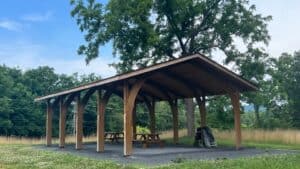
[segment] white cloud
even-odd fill
[[[5,29],[11,31],[19,32],[23,30],[23,29],[26,25],[26,23],[24,23],[12,20],[7,19],[3,19],[1,20],[0,21],[0,28]],[[22,17],[20,18],[24,21],[31,22],[40,22],[48,20],[52,17],[53,13],[50,11],[47,12],[43,14],[31,14],[25,15]]]
[[[262,13],[265,17],[267,15],[272,15],[273,19],[268,25],[268,29],[271,36],[271,40],[269,45],[266,50],[271,54],[272,57],[279,57],[283,52],[287,52],[292,53],[295,51],[300,49],[299,45],[300,43],[300,36],[299,32],[300,26],[300,20],[296,19],[299,15],[299,11],[300,1],[295,0],[293,1],[272,1],[272,3],[269,1],[256,0],[252,0],[249,2],[256,4],[257,9],[258,13]]]
[[[53,13],[50,11],[47,12],[42,14],[36,14],[38,13],[32,14],[28,14],[23,16],[22,19],[22,20],[27,21],[36,22],[40,22],[48,20],[52,17]]]
[[[46,66],[53,67],[57,73],[72,74],[76,72],[80,74],[85,74],[94,73],[99,75],[104,78],[104,77],[108,77],[116,74],[116,71],[111,67],[107,65],[113,61],[102,58],[98,58],[94,60],[87,66],[83,57],[75,56],[74,55],[74,59],[67,59],[63,57],[49,57],[50,53],[46,54],[44,46],[39,45],[21,42],[17,42],[16,44],[4,45],[0,45],[0,64],[4,64],[11,67],[18,67],[24,70],[35,68],[39,66]]]
[[[22,24],[19,23],[15,21],[9,20],[0,20],[0,28],[1,28],[11,31],[21,31],[22,29]]]

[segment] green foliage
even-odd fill
[[[156,117],[156,127],[157,131],[164,131],[172,129],[173,125],[172,124],[172,115],[171,111],[170,106],[167,102],[160,102],[156,103],[155,115]],[[181,100],[178,104],[179,110],[179,128],[184,128],[185,126],[186,119],[185,119],[183,103]]]
[[[26,79],[23,75],[21,71],[17,69],[12,69],[5,66],[0,66],[1,72],[0,70],[1,82],[0,80],[1,88],[1,93],[4,94],[0,96],[1,107],[0,110],[0,131],[1,135],[19,135],[34,136],[41,135],[41,121],[36,120],[40,118],[38,108],[33,104],[34,94],[29,90],[29,86],[25,83]]]
[[[76,74],[71,76],[63,75],[59,75],[55,73],[53,68],[45,67],[41,67],[23,72],[20,70],[15,68],[11,68],[4,66],[0,66],[0,93],[1,91],[0,100],[0,135],[11,135],[22,136],[39,137],[45,134],[44,125],[45,127],[45,110],[46,108],[44,103],[38,104],[33,101],[35,97],[48,94],[68,88],[73,87],[83,82],[92,81],[97,79],[95,75],[83,76],[79,78]],[[54,136],[58,136],[58,114],[59,113],[54,113],[53,122],[53,131]],[[95,119],[95,114],[89,113],[84,117],[87,119]],[[93,108],[88,107],[87,113],[88,111]],[[58,107],[54,110],[58,112]]]
[[[289,55],[291,54],[284,53],[277,59],[272,59],[272,66],[269,71],[272,78],[270,80],[269,93],[268,97],[269,97],[267,105],[267,110],[272,113],[275,118],[282,122],[288,123],[287,126],[292,127],[300,128],[300,91],[300,74],[300,52],[295,52],[294,55]]]
[[[149,134],[150,134],[150,130],[149,129],[145,127],[137,126],[136,132],[138,133]]]
[[[228,97],[222,96],[220,97],[219,97],[210,101],[209,100],[209,105],[207,105],[207,117],[208,125],[213,128],[228,129],[234,128],[233,127],[234,121],[232,109],[230,100]]]
[[[219,0],[204,1],[186,0],[145,0],[141,1],[127,0],[111,0],[106,4],[99,3],[94,0],[70,0],[73,9],[71,14],[76,20],[80,30],[85,33],[86,44],[79,47],[78,53],[85,55],[87,62],[99,56],[99,48],[107,43],[112,42],[113,44],[114,53],[120,58],[120,62],[116,64],[116,68],[121,72],[127,71],[137,67],[144,67],[165,60],[169,60],[175,58],[179,55],[181,57],[197,53],[202,53],[210,55],[213,50],[219,50],[225,53],[227,63],[240,60],[239,57],[261,49],[252,47],[259,42],[267,44],[270,38],[267,29],[267,22],[272,18],[269,16],[265,17],[255,13],[255,5],[250,5],[248,1],[228,0],[223,1]],[[237,50],[235,42],[236,37],[242,39],[245,46],[252,49],[245,52]]]

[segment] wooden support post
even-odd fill
[[[71,103],[76,95],[72,94],[67,97],[66,96],[66,101],[63,97],[59,98],[60,107],[59,124],[59,146],[60,148],[64,148],[65,144],[66,130],[66,116],[68,108],[68,107]]]
[[[136,105],[137,107],[136,102],[133,109],[133,116],[132,121],[133,125],[132,123],[133,127],[133,138],[135,141],[136,137],[136,116],[137,118]]]
[[[127,82],[124,82],[123,97],[125,98],[123,99],[124,105],[124,156],[127,156],[132,154],[132,111],[128,110],[130,109],[129,102],[129,87]]]
[[[230,94],[230,95],[233,108],[234,116],[235,135],[235,141],[237,151],[239,148],[240,150],[241,144],[241,130],[240,113],[240,108],[239,97],[239,93],[237,92],[233,93]]]
[[[60,108],[59,125],[59,147],[62,148],[65,146],[65,137],[66,123],[66,119],[67,105],[63,103],[63,98],[61,98],[60,101]]]
[[[199,108],[200,116],[200,126],[203,127],[207,125],[206,120],[206,111],[205,100],[205,96],[202,96],[202,98],[198,97],[196,97],[197,103]]]
[[[99,152],[103,152],[104,150],[105,137],[104,139],[105,132],[105,111],[106,105],[108,101],[111,94],[111,92],[106,91],[103,97],[102,92],[101,90],[98,90],[97,95],[97,150],[95,151]]]
[[[177,99],[173,100],[169,100],[170,105],[173,117],[173,140],[174,144],[178,144],[178,138],[179,140],[178,131],[178,106]]]
[[[123,90],[124,114],[124,156],[128,156],[132,154],[132,147],[133,131],[132,114],[136,97],[140,89],[144,82],[144,79],[140,80],[138,80],[130,89],[128,82],[125,81],[123,86]]]
[[[81,104],[80,95],[79,93],[78,96],[76,98],[76,117],[75,121],[76,125],[76,129],[75,138],[76,136],[75,145],[75,149],[79,150],[83,148],[82,142],[83,138],[83,115],[84,107],[82,103]]]
[[[51,146],[52,142],[52,122],[53,108],[50,102],[50,100],[48,100],[47,103],[47,108],[46,123],[46,146]]]

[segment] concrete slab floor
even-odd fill
[[[252,148],[244,148],[238,151],[235,150],[235,148],[223,148],[221,147],[209,149],[205,148],[200,148],[177,146],[166,146],[162,148],[156,147],[143,148],[139,145],[134,145],[133,152],[133,156],[123,157],[123,144],[105,144],[105,151],[100,153],[96,153],[96,144],[84,144],[84,148],[81,150],[76,150],[74,144],[70,144],[63,148],[59,148],[58,145],[53,145],[49,147],[39,145],[35,147],[39,149],[54,151],[57,152],[64,152],[76,155],[88,157],[101,160],[107,160],[114,161],[121,164],[133,164],[156,165],[169,164],[174,162],[174,160],[182,159],[193,160],[206,160],[236,158],[267,155],[278,154],[295,153],[300,151],[284,150],[275,150],[271,149],[267,150]]]

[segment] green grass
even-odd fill
[[[145,168],[149,168],[146,166],[138,165],[121,165],[111,161],[98,160],[92,159],[86,157],[78,156],[67,153],[57,152],[42,150],[37,149],[29,145],[0,145],[0,169],[4,168],[7,169],[33,169],[38,168],[57,169],[70,169],[74,168],[79,169],[84,168],[115,169],[119,169],[121,168],[126,169]],[[300,154],[288,155],[284,155],[268,156],[247,158],[233,159],[224,159],[205,161],[206,160],[198,161],[188,161],[184,158],[176,160],[174,164],[162,166],[154,167],[160,169],[171,169],[175,168],[192,169],[198,168],[205,169],[210,169],[214,168],[219,169],[231,168],[238,169],[247,169],[251,168],[260,169],[270,168],[283,169],[300,169]],[[190,141],[190,139],[186,138],[186,141]]]
[[[28,169],[43,168],[52,169],[50,168],[57,169],[82,169],[86,168],[93,169],[99,168],[100,169],[112,169],[123,168],[130,169],[135,167],[129,166],[120,165],[110,161],[95,160],[84,157],[77,156],[66,153],[60,153],[49,151],[42,150],[38,150],[28,145],[0,145],[0,168],[11,169]]]
[[[300,154],[296,155],[281,155],[273,156],[255,157],[251,158],[229,159],[225,159],[206,161],[186,161],[181,163],[163,167],[158,167],[161,169],[170,169],[168,168],[177,169],[193,169],[197,168],[202,169],[229,169],[227,168],[234,169],[300,169]]]
[[[249,141],[244,141],[243,140],[242,145],[248,147],[253,147],[265,149],[283,149],[296,150],[300,150],[300,145],[296,144],[286,144],[275,142],[267,142]],[[220,140],[219,142],[218,140],[218,145],[223,146],[234,146],[234,142],[230,140]]]
[[[248,147],[253,147],[265,149],[283,149],[296,150],[300,150],[300,145],[296,144],[286,144],[278,142],[267,142],[249,141],[243,141],[242,144],[243,146]],[[194,140],[194,138],[185,136],[186,137],[181,137],[179,140],[179,144],[182,145],[189,146],[193,146]],[[227,147],[234,147],[235,145],[233,141],[232,140],[228,140],[220,139],[221,140],[217,140],[217,142],[218,146]],[[166,139],[166,143],[169,144],[173,144],[173,140],[171,139]]]

